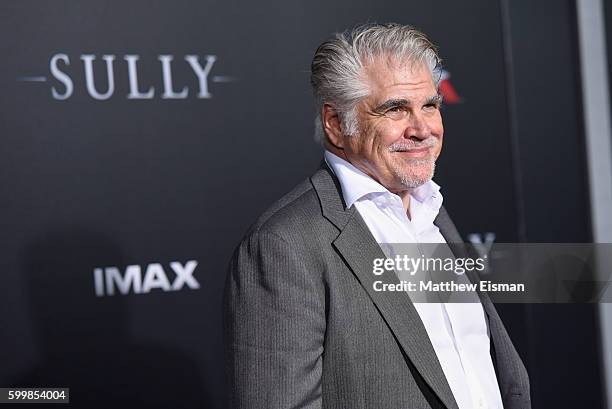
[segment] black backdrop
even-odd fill
[[[511,1],[366,2],[362,0],[250,2],[140,1],[127,2],[23,1],[0,5],[0,50],[3,56],[0,80],[0,243],[2,247],[0,299],[0,386],[69,386],[73,403],[86,407],[105,407],[117,401],[157,407],[224,407],[220,306],[225,267],[233,249],[248,225],[273,201],[317,168],[322,150],[313,139],[314,109],[308,81],[309,62],[317,45],[331,33],[367,21],[394,21],[416,25],[436,41],[462,103],[444,106],[445,144],[435,180],[442,186],[445,203],[464,236],[494,232],[498,242],[531,241],[590,241],[574,9],[573,1]],[[532,377],[534,407],[602,407],[595,309],[587,306],[499,306]],[[113,267],[121,274],[137,274],[154,289],[139,293],[134,285],[121,294],[96,296],[95,269],[112,276]],[[102,101],[89,96],[83,57],[94,56],[93,77],[99,94],[109,90],[104,56],[113,55],[114,93]],[[190,260],[197,263],[192,275],[198,284],[171,291],[176,275],[170,263],[185,267]],[[198,56],[202,68],[215,55],[206,83],[210,96],[200,98],[201,84],[184,56]],[[127,56],[136,56],[139,92],[155,89],[150,99],[131,99]],[[171,61],[172,89],[177,94],[187,86],[187,95],[169,99],[160,58]],[[51,60],[59,55],[58,73],[51,69]],[[66,75],[73,84],[68,93]]]

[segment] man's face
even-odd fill
[[[409,67],[396,64],[389,64],[384,60],[379,60],[366,69],[365,74],[371,90],[370,94],[357,105],[357,115],[358,131],[357,135],[344,137],[344,151],[349,161],[391,191],[396,192],[404,191],[424,184],[433,177],[435,162],[441,150],[443,135],[443,128],[440,110],[440,99],[428,68],[423,63]]]

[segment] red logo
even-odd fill
[[[442,68],[441,72],[441,76],[439,84],[439,93],[442,95],[444,104],[457,104],[463,101],[461,97],[457,93],[450,81],[450,73]]]

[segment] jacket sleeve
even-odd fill
[[[322,407],[321,396],[322,359],[325,328],[325,287],[318,273],[308,271],[298,250],[276,234],[267,232],[257,232],[247,237],[236,250],[230,263],[225,287],[223,307],[227,373],[230,408],[235,409],[256,408],[260,409],[301,408],[313,409]]]

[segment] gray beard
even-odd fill
[[[405,187],[411,189],[421,186],[429,181],[433,178],[435,171],[435,161],[430,159],[420,159],[412,162],[412,165],[419,167],[425,165],[431,165],[431,171],[424,175],[415,175],[410,172],[401,172],[397,167],[395,170],[396,175],[400,180],[401,184]]]

